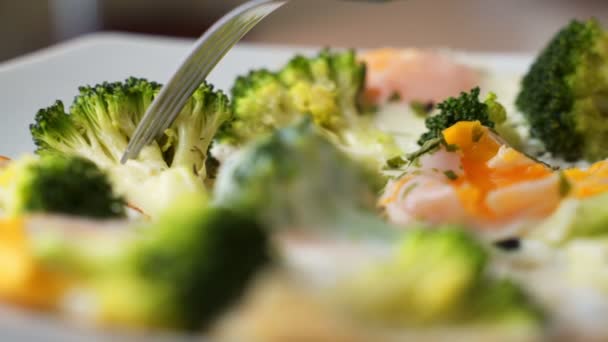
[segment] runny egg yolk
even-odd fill
[[[443,135],[447,144],[455,146],[460,156],[463,172],[463,176],[452,181],[463,207],[472,215],[487,218],[498,218],[494,212],[488,208],[485,201],[487,194],[494,190],[520,182],[536,180],[552,175],[552,170],[542,164],[533,161],[521,153],[511,148],[504,149],[503,144],[497,136],[488,128],[484,126],[478,121],[462,121],[444,130]],[[500,159],[498,163],[492,163],[496,158]]]
[[[467,221],[484,226],[493,226],[486,223],[507,223],[515,219],[541,219],[552,213],[559,205],[563,198],[585,198],[608,192],[608,160],[599,162],[587,168],[575,168],[563,170],[556,170],[506,145],[494,131],[477,121],[462,121],[442,131],[447,147],[443,153],[428,155],[431,165],[443,165],[447,164],[460,169],[445,171],[446,177],[440,180],[444,186],[450,187],[452,191],[441,191],[446,196],[455,196],[463,210]],[[420,172],[409,172],[389,186],[385,195],[380,203],[381,206],[402,211],[409,217],[417,217],[421,215],[415,205],[417,198],[411,197],[402,203],[404,190],[419,181],[416,177],[430,177],[423,172],[430,168],[422,162]],[[453,163],[446,155],[450,151],[457,154],[457,164]],[[460,213],[446,219],[464,220]],[[437,201],[439,206],[446,202]],[[437,213],[445,218],[447,214]],[[420,196],[412,192],[411,196]]]

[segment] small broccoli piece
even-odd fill
[[[402,152],[391,136],[380,131],[362,114],[365,110],[361,95],[365,85],[365,64],[358,61],[354,51],[340,52],[331,52],[327,50],[312,58],[296,56],[279,71],[257,70],[238,78],[232,90],[234,114],[233,119],[225,123],[218,135],[218,142],[233,145],[241,145],[260,136],[269,135],[274,131],[293,123],[303,116],[309,116],[335,144],[356,157],[370,161],[381,159],[381,162]]]
[[[40,158],[26,157],[9,163],[7,167],[0,170],[0,208],[4,209],[8,215],[19,215],[33,213],[50,213],[80,216],[102,219],[123,217],[125,213],[123,199],[115,194],[108,178],[95,164],[83,158],[77,157],[45,156]]]
[[[591,19],[587,21],[573,21],[557,33],[537,57],[522,82],[521,89],[516,101],[517,106],[529,122],[531,136],[540,139],[548,151],[569,161],[584,159],[592,161],[608,158],[608,120],[608,43],[608,35],[596,20]]]
[[[234,113],[234,118],[225,124],[219,137],[219,141],[226,141],[232,144],[240,144],[294,122],[302,115],[309,114],[318,125],[336,133],[359,114],[360,99],[365,79],[365,65],[357,61],[354,51],[335,53],[323,50],[318,56],[310,58],[299,56],[294,57],[287,65],[277,72],[265,70],[256,70],[238,78],[232,90]]]
[[[163,218],[146,232],[146,236],[135,244],[125,255],[123,270],[102,281],[102,315],[139,321],[149,326],[163,326],[188,329],[196,329],[205,326],[238,298],[254,275],[269,260],[268,239],[267,233],[252,220],[226,209],[215,208],[207,209],[199,204],[188,208],[183,207]]]
[[[196,198],[188,196],[180,199],[153,224],[141,227],[139,234],[101,234],[96,238],[78,239],[52,234],[38,236],[35,253],[42,264],[63,272],[79,281],[95,302],[94,318],[104,323],[122,326],[194,330],[204,328],[239,298],[257,272],[270,262],[270,239],[267,231],[252,219],[228,209],[207,206]],[[101,253],[98,244],[106,247]]]
[[[445,324],[494,324],[501,325],[520,324],[525,326],[538,324],[541,318],[538,309],[528,300],[519,287],[507,280],[494,278],[487,273],[488,263],[488,254],[481,244],[474,239],[462,228],[453,226],[444,226],[432,228],[414,228],[406,233],[404,238],[398,243],[394,257],[379,265],[373,265],[354,277],[345,279],[344,285],[338,288],[345,303],[355,314],[378,323],[394,326],[429,326]]]
[[[449,98],[437,105],[439,112],[435,115],[428,117],[425,122],[428,132],[424,133],[417,142],[422,147],[427,141],[435,139],[441,136],[442,131],[460,121],[480,121],[482,125],[492,128],[505,122],[507,118],[506,112],[503,106],[496,101],[496,95],[491,92],[485,102],[479,102],[480,89],[477,87],[472,89],[469,93],[463,92],[456,98]]]
[[[122,83],[106,83],[92,87],[82,87],[68,114],[60,101],[48,108],[40,110],[30,128],[39,155],[74,155],[89,159],[108,172],[119,193],[125,196],[129,203],[153,216],[178,197],[186,193],[205,193],[203,182],[206,177],[205,163],[209,147],[217,129],[232,116],[228,99],[223,93],[214,91],[213,87],[205,83],[197,89],[175,121],[156,141],[143,149],[138,159],[128,161],[124,166],[120,162],[121,156],[146,110],[160,89],[161,85],[141,79],[131,78]]]
[[[224,164],[216,182],[215,199],[220,205],[244,211],[252,215],[258,215],[262,221],[276,227],[321,227],[334,226],[338,220],[367,212],[373,212],[375,208],[376,192],[382,186],[383,180],[357,162],[346,156],[319,133],[319,129],[308,119],[304,119],[300,122],[277,131],[273,134],[247,147]]]

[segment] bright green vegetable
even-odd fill
[[[208,207],[198,199],[187,196],[179,201],[152,225],[141,227],[140,234],[115,236],[100,235],[99,241],[93,239],[85,240],[66,237],[60,238],[52,234],[41,235],[37,239],[35,254],[41,262],[83,281],[95,303],[95,318],[103,322],[126,326],[180,329],[203,329],[239,298],[255,275],[270,261],[269,237],[267,231],[252,219],[227,209]],[[99,243],[106,247],[102,252],[96,247]]]
[[[286,227],[333,227],[341,224],[349,217],[361,216],[365,213],[372,213],[375,207],[376,193],[384,181],[356,161],[352,160],[339,150],[320,134],[318,128],[307,118],[297,124],[281,129],[249,146],[224,164],[216,182],[215,199],[219,204],[257,215],[265,222],[273,226]]]
[[[431,326],[439,324],[485,324],[535,326],[542,321],[538,310],[527,298],[518,286],[506,279],[497,279],[488,274],[488,255],[480,243],[459,227],[444,226],[432,228],[417,228],[407,232],[404,239],[399,243],[393,257],[384,263],[373,265],[354,277],[345,279],[344,284],[337,289],[346,304],[356,315],[374,322],[391,326]]]
[[[422,146],[428,141],[435,139],[441,136],[441,132],[460,121],[480,121],[482,125],[486,126],[490,128],[495,128],[498,133],[504,133],[504,137],[511,143],[516,146],[519,142],[519,136],[507,122],[507,114],[504,108],[496,99],[496,95],[491,92],[483,103],[479,101],[480,90],[478,87],[473,89],[468,93],[462,92],[458,98],[451,97],[442,102],[437,105],[438,113],[427,118],[425,123],[428,131],[422,135],[418,141],[418,145]]]
[[[365,159],[378,159],[396,156],[401,152],[390,136],[374,128],[372,123],[362,115],[364,106],[361,100],[365,82],[365,65],[358,61],[354,51],[340,52],[332,52],[325,50],[315,57],[296,56],[279,71],[255,70],[237,79],[232,90],[234,114],[233,119],[225,123],[218,137],[219,142],[235,145],[240,145],[293,123],[303,116],[310,116],[317,125],[339,146]]]
[[[79,157],[65,157],[52,155],[40,158],[26,157],[12,162],[4,169],[0,169],[0,207],[9,215],[18,215],[34,213],[49,213],[88,217],[101,219],[122,217],[125,215],[124,202],[122,198],[114,194],[112,187],[107,176],[94,163]]]
[[[92,87],[83,87],[67,114],[61,102],[39,111],[31,128],[33,139],[38,147],[37,153],[41,155],[74,155],[89,159],[108,172],[119,193],[125,196],[130,203],[153,216],[184,193],[205,193],[203,182],[206,176],[205,163],[209,146],[218,128],[232,116],[228,99],[223,93],[216,91],[209,84],[203,84],[198,88],[170,128],[157,140],[143,149],[138,159],[129,161],[124,165],[120,164],[120,158],[147,108],[160,89],[161,85],[141,79],[131,78],[122,83],[106,83]]]
[[[608,114],[608,34],[595,19],[585,21],[573,21],[557,33],[539,55],[524,78],[516,103],[520,111],[524,113],[531,127],[531,135],[542,141],[546,149],[554,155],[570,161],[582,159],[593,161],[608,158],[608,122],[606,118]]]
[[[291,123],[302,115],[310,114],[316,124],[334,132],[338,131],[359,115],[360,97],[365,78],[365,65],[357,61],[354,51],[338,53],[323,51],[318,56],[310,58],[297,56],[276,73],[265,70],[253,70],[249,75],[238,77],[232,90],[235,117],[223,127],[220,139],[235,143],[245,142]]]

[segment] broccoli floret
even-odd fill
[[[322,51],[318,56],[310,58],[299,56],[294,57],[287,65],[277,72],[265,70],[254,70],[247,75],[239,77],[232,89],[234,112],[234,118],[225,124],[219,137],[221,140],[236,144],[242,143],[294,122],[302,115],[310,114],[317,125],[336,132],[345,125],[347,121],[359,115],[359,103],[365,80],[365,65],[357,61],[354,51],[337,53]]]
[[[102,219],[123,217],[125,213],[123,199],[115,194],[108,178],[95,164],[83,158],[77,157],[66,157],[49,155],[40,158],[26,157],[12,162],[5,168],[0,170],[0,208],[4,209],[8,215],[18,215],[34,213],[50,213],[80,216]]]
[[[365,85],[365,64],[358,61],[354,51],[334,53],[327,50],[312,58],[296,56],[279,71],[257,70],[238,78],[232,90],[234,114],[234,118],[224,124],[218,137],[219,142],[234,145],[241,145],[260,136],[269,135],[275,130],[293,123],[303,116],[310,116],[313,120],[333,142],[347,152],[368,160],[393,157],[401,153],[391,136],[376,129],[371,121],[366,119],[364,106],[361,95]]]
[[[154,223],[141,227],[139,234],[101,235],[96,239],[82,240],[68,237],[58,238],[58,234],[38,234],[34,253],[41,263],[60,271],[80,282],[95,302],[94,318],[104,323],[122,326],[196,330],[204,328],[239,298],[257,272],[270,262],[270,241],[268,232],[251,218],[227,209],[207,206],[198,199],[187,196],[179,200]],[[96,244],[101,244],[107,248],[100,253]],[[118,247],[108,247],[108,243]]]
[[[393,326],[431,326],[439,324],[510,324],[535,325],[540,323],[541,317],[538,310],[526,297],[518,286],[508,280],[495,278],[487,273],[489,255],[482,245],[473,238],[463,228],[452,226],[444,226],[432,228],[412,228],[398,244],[394,257],[379,265],[373,265],[353,278],[348,277],[339,289],[347,306],[356,314],[376,322]]]
[[[383,185],[383,179],[348,157],[320,134],[318,128],[307,118],[296,124],[279,130],[273,134],[248,146],[225,163],[218,176],[214,195],[216,203],[259,216],[263,222],[276,227],[324,227],[337,225],[336,221],[357,214],[374,211],[375,207],[376,192]]]
[[[424,133],[417,142],[422,147],[427,141],[435,139],[441,136],[442,131],[455,124],[460,121],[479,121],[481,124],[490,128],[494,128],[506,122],[507,117],[505,109],[500,103],[496,101],[496,95],[492,93],[488,94],[487,98],[484,103],[479,101],[480,89],[477,87],[468,92],[462,92],[459,97],[455,98],[451,97],[437,105],[439,112],[435,115],[428,117],[425,122],[428,132]]]
[[[531,136],[538,138],[549,152],[570,161],[582,159],[593,161],[608,158],[608,120],[608,43],[608,35],[596,20],[591,19],[587,21],[573,21],[557,33],[537,57],[522,82],[521,89],[516,101],[516,105],[529,121]]]
[[[133,134],[138,123],[160,88],[159,84],[140,79],[131,78],[122,83],[106,83],[92,87],[82,87],[68,114],[60,101],[48,108],[40,110],[30,128],[39,155],[75,155],[89,159],[108,172],[119,193],[125,196],[129,203],[153,216],[182,194],[195,192],[204,194],[205,190],[203,182],[206,176],[205,163],[209,147],[217,129],[232,116],[227,96],[205,83],[201,84],[172,125],[155,141],[143,149],[138,159],[128,161],[124,166],[120,162],[120,158]]]

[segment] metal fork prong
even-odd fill
[[[203,69],[212,66],[205,64],[198,67],[196,71],[184,70],[185,78],[189,79],[183,83],[183,91],[180,95],[170,99],[166,102],[159,102],[158,112],[171,114],[161,116],[162,120],[156,120],[152,125],[147,127],[145,135],[141,139],[140,145],[135,147],[138,149],[152,142],[158,134],[162,134],[166,128],[170,125],[172,120],[177,116],[189,98],[190,94],[195,91],[198,86],[200,81],[196,76],[202,72],[207,72]],[[222,51],[221,55],[225,54],[232,45],[232,40],[230,37],[235,36],[234,32],[226,32],[226,38],[209,47],[202,55],[198,57],[201,60],[208,60],[209,51],[218,50]],[[256,23],[253,21],[246,25],[247,30]],[[246,33],[242,30],[237,35],[242,35]],[[217,48],[217,43],[221,43],[221,48]]]
[[[200,69],[199,65],[193,63],[189,64],[183,69],[179,71],[179,75],[175,76],[185,77],[183,84],[185,90],[177,96],[171,97],[165,97],[159,100],[157,110],[158,113],[166,113],[173,112],[177,108],[181,107],[180,104],[184,97],[189,98],[184,96],[194,90],[191,85],[194,84],[198,77],[196,69]],[[167,115],[165,116],[160,116],[160,120],[151,121],[150,124],[141,139],[143,147],[148,144],[165,130],[160,128],[163,127],[171,120],[173,115]],[[209,46],[209,48],[203,51],[203,55],[197,57],[197,59],[206,58],[206,56],[216,48],[215,44]],[[179,112],[176,113],[178,116]]]
[[[287,2],[274,0],[253,0],[236,8],[211,27],[197,42],[191,53],[184,61],[176,73],[162,89],[140,122],[121,160],[122,164],[129,159],[137,157],[141,149],[152,141],[167,128],[179,113],[191,95],[229,49],[260,21],[269,14]]]
[[[186,94],[194,92],[199,85],[196,75],[202,72],[209,65],[196,65],[192,65],[198,70],[189,70],[193,68],[186,69],[188,80],[184,82],[184,92],[179,96],[169,100],[169,102],[164,102],[159,104],[159,112],[164,113],[176,113],[175,116],[179,115],[180,110],[188,100],[190,96]],[[144,146],[148,144],[166,129],[171,123],[171,115],[162,116],[162,120],[155,121],[155,124],[149,128],[148,133],[141,139],[145,142]],[[224,39],[218,40],[214,46],[210,46],[210,49],[216,49],[225,53],[231,46],[231,40],[229,36],[236,34],[241,34],[242,31],[248,31],[248,27],[245,27],[237,33],[231,32]],[[198,57],[202,60],[207,60],[208,50],[207,50]],[[254,21],[250,21],[246,26],[256,25]],[[160,132],[155,135],[154,132]]]
[[[194,92],[199,85],[196,75],[202,72],[209,65],[203,64],[198,65],[192,64],[198,70],[184,70],[189,78],[184,84],[184,91],[181,95],[159,105],[159,112],[163,113],[174,113],[178,116],[180,111],[188,100],[190,96],[186,94]],[[209,50],[202,51],[202,54],[199,56],[200,60],[208,60],[207,55],[212,51],[221,51],[219,55],[227,53],[232,45],[231,37],[245,34],[253,26],[260,20],[257,18],[251,18],[247,23],[242,26],[234,25],[230,28],[230,32],[226,32],[225,38],[218,40],[215,45],[209,47]],[[171,123],[172,115],[162,116],[162,120],[155,121],[155,124],[149,128],[148,134],[141,139],[145,142],[144,146],[150,143],[156,136],[154,132],[161,134]]]
[[[159,111],[167,113],[175,111],[179,114],[179,108],[183,106],[188,100],[190,96],[187,94],[195,91],[200,84],[197,80],[197,75],[203,72],[205,68],[210,67],[207,63],[201,63],[200,65],[193,64],[186,70],[184,70],[187,80],[183,83],[184,91],[181,95],[159,105]],[[238,26],[232,26],[234,27],[230,32],[226,32],[225,38],[216,41],[214,45],[209,47],[209,49],[202,52],[197,58],[204,61],[208,60],[208,56],[211,52],[209,51],[223,51],[217,55],[225,54],[231,46],[232,37],[246,33],[252,25],[255,25],[255,20],[251,20],[237,32]],[[158,120],[151,130],[162,133],[170,124],[171,118],[170,116],[163,116],[163,120]],[[155,138],[154,134],[150,133],[144,140]]]

